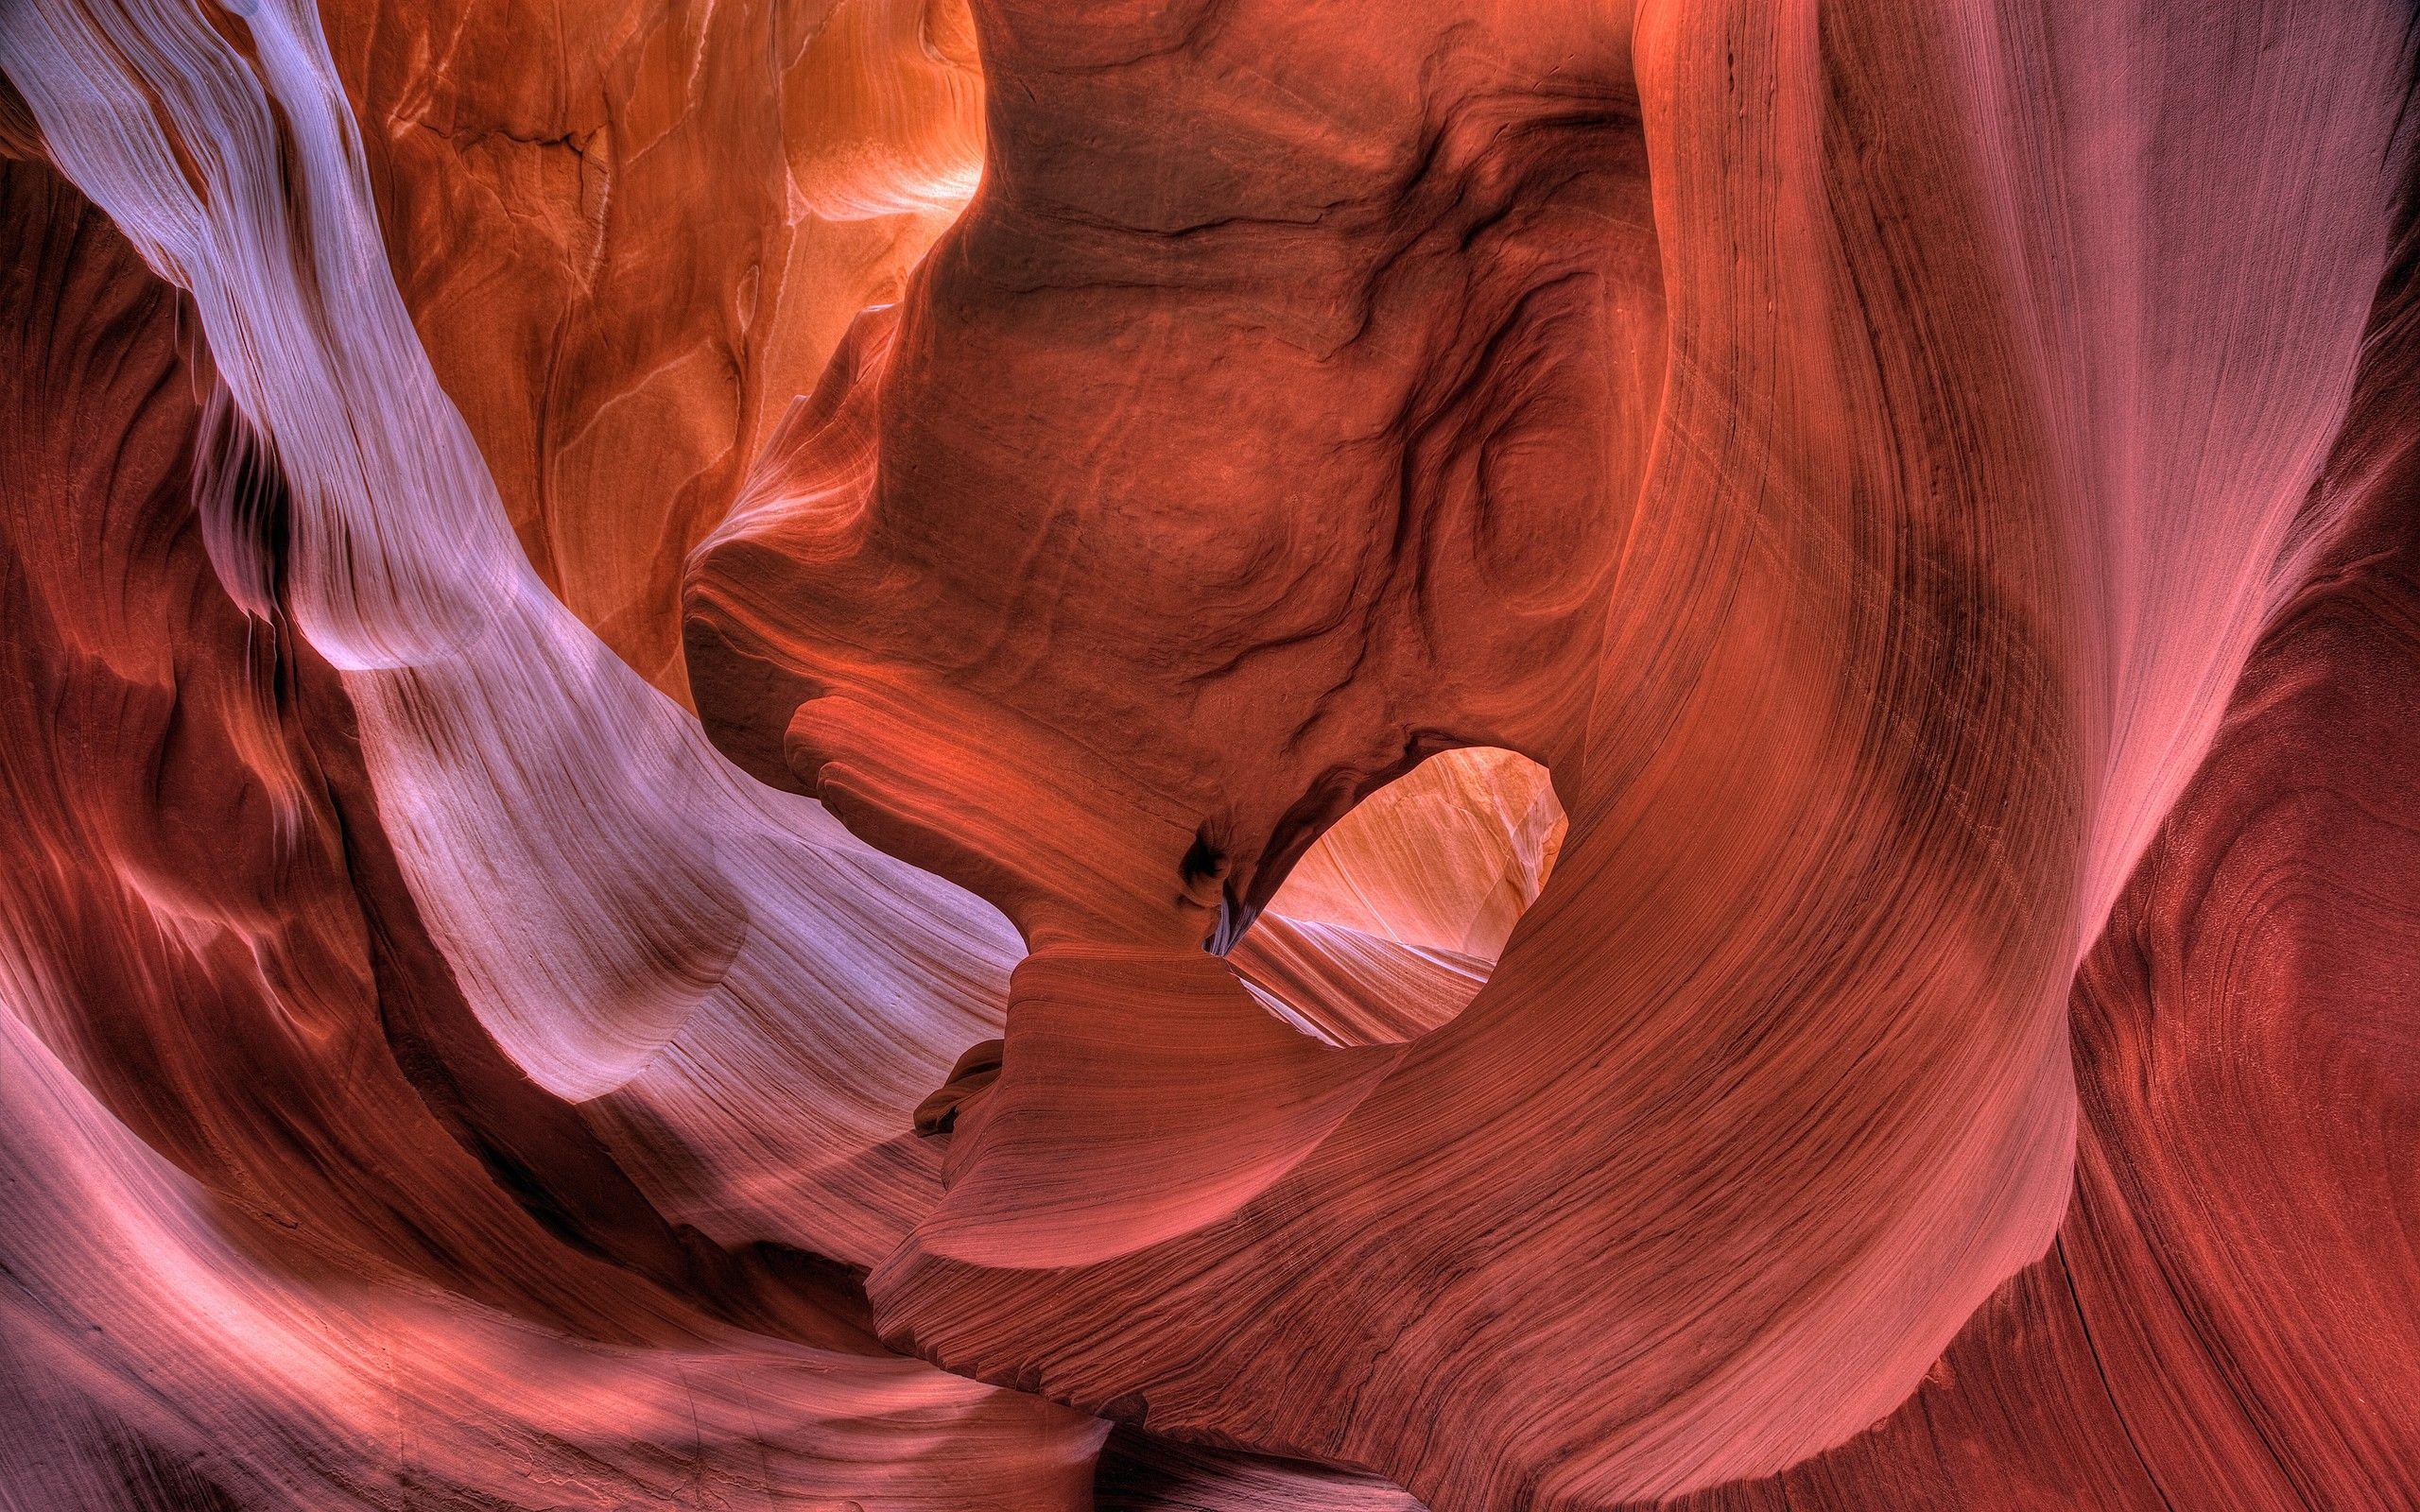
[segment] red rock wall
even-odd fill
[[[2419,593],[2408,15],[2392,4],[1725,4],[810,3],[517,9],[26,0],[0,15],[0,459],[6,803],[0,806],[2,1503],[12,1507],[851,1506],[873,1508],[2394,1507],[2420,1504],[2413,1137]]]

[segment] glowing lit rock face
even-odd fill
[[[2141,0],[1317,6],[829,0],[568,7],[22,0],[0,10],[0,1499],[39,1508],[650,1506],[1074,1509],[2388,1507],[2420,1502],[2420,1212],[2402,1160],[2420,1131],[2420,534],[2407,18],[2384,0],[2195,12]]]

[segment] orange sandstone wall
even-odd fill
[[[2409,1170],[2420,1096],[2420,377],[2409,127],[2414,21],[2390,0],[2182,7],[2132,0],[1432,1],[821,0],[567,7],[23,0],[0,12],[0,1505],[48,1508],[1588,1509],[2402,1507],[2420,1504],[2420,1217]]]

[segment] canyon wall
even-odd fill
[[[2077,0],[1280,5],[1262,0],[642,0],[579,8],[23,0],[0,12],[1,527],[0,1095],[0,1504],[14,1508],[639,1507],[1360,1509],[2405,1507],[2420,1503],[2420,1214],[2409,1157],[2420,1126],[2420,305],[2410,127],[2415,18],[2389,0],[2184,7]]]

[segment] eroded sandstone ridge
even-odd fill
[[[0,1505],[48,1508],[1610,1509],[2420,1506],[2420,313],[2411,127],[2416,19],[2399,0],[2176,5],[2145,0],[636,0],[552,8],[286,0],[17,0],[0,9]]]

